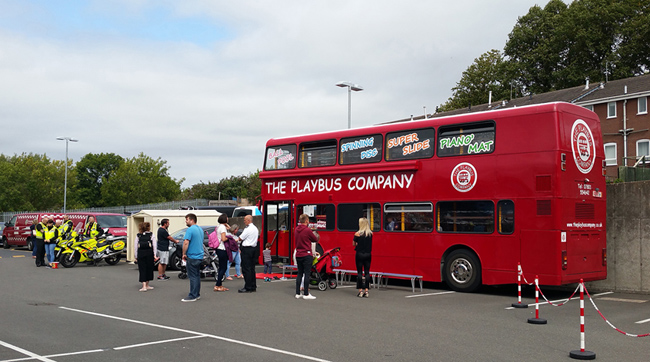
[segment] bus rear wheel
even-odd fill
[[[450,253],[445,263],[444,272],[445,280],[451,289],[461,292],[471,292],[476,290],[481,284],[481,267],[477,257],[473,252],[461,249],[462,250],[456,250]]]

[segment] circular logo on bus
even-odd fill
[[[578,118],[573,125],[571,135],[571,142],[573,158],[578,169],[584,174],[586,174],[590,172],[595,162],[596,153],[595,150],[595,144],[593,136],[587,124],[582,120]]]
[[[456,165],[452,171],[451,176],[451,181],[452,185],[457,191],[462,192],[466,192],[471,190],[476,184],[477,178],[477,174],[476,170],[472,164],[464,162]]]

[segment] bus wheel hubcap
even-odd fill
[[[454,260],[450,268],[451,272],[451,276],[455,282],[460,283],[464,283],[468,282],[471,277],[473,273],[473,269],[472,265],[468,260],[463,258],[459,258]]]

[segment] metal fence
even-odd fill
[[[619,166],[619,178],[624,182],[645,181],[650,180],[650,168],[642,167],[633,167]]]
[[[209,206],[209,200],[205,199],[195,199],[190,200],[172,201],[168,202],[125,206],[103,207],[66,210],[67,213],[84,212],[95,212],[116,213],[129,214],[138,212],[141,210],[168,210],[179,209],[183,207]],[[1,212],[2,218],[0,221],[5,222],[9,221],[15,214],[42,212],[60,213],[63,210],[43,210],[41,211],[30,211],[8,212]]]

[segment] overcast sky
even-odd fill
[[[444,1],[398,0],[259,1],[157,0],[0,0],[0,153],[7,155],[26,153],[44,154],[53,159],[65,159],[65,142],[55,140],[58,136],[78,138],[79,143],[70,143],[69,157],[76,162],[87,153],[115,153],[129,159],[141,153],[167,161],[171,177],[184,180],[183,187],[253,172],[262,167],[265,142],[271,138],[347,128],[347,91],[334,85],[341,80],[360,84],[365,91],[352,93],[352,127],[359,127],[419,115],[446,101],[462,72],[481,54],[491,49],[502,49],[518,17],[525,15],[532,5],[545,6],[547,0],[470,0]]]

